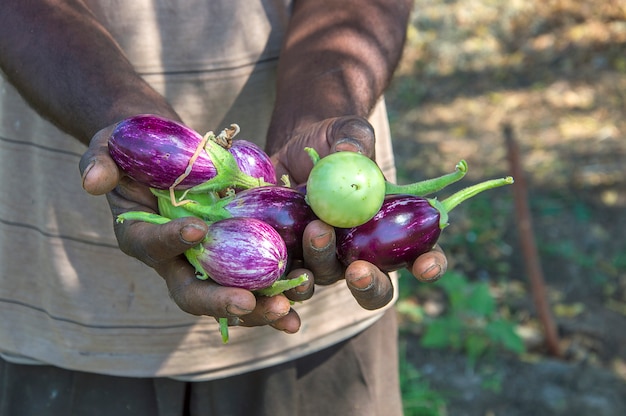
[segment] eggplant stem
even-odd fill
[[[237,124],[231,124],[231,127],[225,129],[217,136],[211,131],[207,132],[203,137],[189,161],[186,169],[174,182],[169,188],[169,194],[172,205],[178,207],[193,201],[185,198],[188,193],[195,193],[207,191],[219,191],[227,187],[236,186],[247,188],[270,185],[262,179],[256,178],[241,172],[233,155],[227,150],[230,146],[233,138],[241,131]],[[177,201],[175,194],[175,189],[184,179],[190,175],[194,164],[202,151],[206,151],[213,162],[217,171],[216,176],[201,184],[195,186],[185,191]]]
[[[453,194],[440,202],[442,207],[446,212],[449,212],[461,203],[470,198],[484,191],[506,185],[513,184],[515,180],[510,176],[507,177],[485,181],[463,189]]]
[[[299,286],[308,281],[308,278],[306,274],[302,274],[295,278],[289,279],[277,280],[270,286],[266,288],[261,289],[254,291],[255,294],[263,296],[271,297],[279,294]]]
[[[304,149],[307,154],[308,154],[314,165],[320,160],[320,157],[317,151],[313,148],[309,147],[305,147]]]
[[[233,138],[240,132],[240,127],[236,124],[231,124],[230,127],[223,129],[218,135],[213,138],[214,141],[226,149],[231,149],[232,145]]]
[[[229,342],[229,336],[228,319],[226,318],[220,318],[218,319],[220,332],[222,338],[222,342],[225,344]]]
[[[116,222],[122,223],[126,220],[138,221],[142,221],[158,225],[165,224],[172,220],[168,218],[158,214],[141,211],[128,211],[117,216]]]
[[[455,167],[455,171],[438,177],[406,185],[399,185],[388,182],[386,182],[385,195],[396,194],[405,194],[417,196],[425,196],[434,193],[443,189],[449,185],[458,181],[464,177],[468,170],[468,165],[465,160],[461,160]]]
[[[207,221],[216,221],[233,217],[224,207],[233,199],[233,196],[228,196],[221,199],[211,205],[204,205],[192,200],[188,203],[181,206],[190,213]]]

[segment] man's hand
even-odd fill
[[[375,152],[375,137],[373,128],[367,120],[360,117],[351,116],[327,119],[311,125],[306,129],[295,132],[288,142],[271,157],[275,165],[278,178],[287,173],[293,186],[306,182],[313,164],[308,154],[304,151],[304,147],[313,147],[321,157],[339,151],[351,151],[361,153],[373,159]]]
[[[384,273],[371,263],[360,260],[353,262],[345,269],[336,257],[336,244],[334,228],[320,221],[314,221],[306,227],[303,239],[305,263],[315,277],[315,284],[328,285],[345,278],[348,287],[359,304],[365,309],[372,310],[380,308],[388,304],[393,296],[393,287],[388,275]],[[414,262],[410,271],[419,280],[425,282],[432,282],[437,280],[445,273],[447,266],[447,260],[442,250],[437,245],[433,250],[418,257]]]
[[[316,284],[328,285],[345,278],[347,284],[358,303],[365,309],[378,309],[389,303],[393,297],[393,288],[389,276],[367,261],[357,261],[344,268],[336,257],[336,241],[333,227],[320,221],[315,221],[307,226],[303,237],[304,264],[313,274]],[[295,132],[291,139],[272,157],[279,177],[284,174],[288,174],[293,184],[304,183],[313,165],[308,155],[303,149],[309,146],[317,150],[321,157],[337,151],[357,151],[373,159],[375,146],[375,136],[372,126],[364,118],[351,116],[327,119],[312,125],[308,128]],[[447,260],[442,250],[437,247],[431,251],[417,258],[412,265],[411,272],[420,281],[435,281],[446,272]]]
[[[142,261],[163,277],[173,301],[184,311],[194,315],[206,315],[218,318],[229,318],[229,322],[243,326],[268,325],[291,334],[297,332],[300,326],[300,318],[291,306],[286,296],[257,297],[251,292],[243,289],[223,287],[209,280],[200,280],[196,278],[194,269],[183,255],[186,250],[200,243],[207,233],[207,224],[194,216],[174,220],[163,225],[156,225],[138,221],[117,222],[114,228],[120,248],[123,252]],[[157,212],[157,201],[148,188],[123,175],[109,155],[107,141],[115,126],[109,126],[95,135],[80,162],[84,190],[95,195],[105,194],[114,217],[126,211],[136,211]],[[308,283],[289,292],[302,299],[311,296],[313,284]],[[294,277],[303,271],[291,271]]]

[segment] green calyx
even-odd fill
[[[169,192],[171,204],[176,207],[186,202],[185,197],[188,194],[214,192],[219,192],[235,188],[247,189],[259,186],[270,185],[262,179],[255,178],[242,172],[239,168],[234,156],[227,150],[230,146],[232,142],[232,138],[239,132],[239,126],[234,124],[229,128],[224,130],[217,136],[211,131],[205,134],[199,143],[185,170],[174,182],[169,188]],[[206,152],[213,164],[216,170],[216,176],[209,180],[184,191],[182,195],[177,199],[175,195],[177,186],[191,173],[194,163],[202,152]]]
[[[214,178],[195,186],[182,193],[181,200],[188,194],[202,193],[220,191],[229,188],[238,188],[247,189],[261,186],[270,185],[270,184],[261,179],[253,177],[242,172],[237,165],[235,157],[230,152],[215,141],[213,132],[206,133],[213,136],[207,139],[205,149],[216,168],[217,174]]]
[[[174,191],[175,198],[179,201],[175,207],[172,203],[170,195],[167,191],[161,190],[151,189],[152,193],[156,196],[158,201],[159,211],[169,218],[176,218],[188,216],[196,216],[206,221],[216,221],[224,219],[233,217],[224,207],[233,199],[233,196],[228,196],[221,198],[213,192],[208,192],[189,194],[183,198],[183,191]]]

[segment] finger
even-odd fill
[[[376,267],[370,263],[361,260],[357,260],[349,265],[345,273],[346,282],[356,301],[364,308],[370,310],[378,309],[388,304],[393,298],[394,288],[389,276],[382,272]]]
[[[359,152],[373,158],[375,146],[375,139],[373,127],[365,118],[354,116],[346,116],[326,119],[312,125],[304,132],[297,133],[275,154],[271,158],[275,166],[278,178],[287,173],[294,185],[305,182],[313,165],[312,161],[304,150],[305,146],[314,148],[321,157],[337,151],[350,151]]]
[[[335,282],[343,278],[343,267],[336,256],[336,238],[333,228],[319,220],[315,220],[308,224],[303,235],[303,249],[305,266],[313,273],[315,284],[327,285]]]
[[[171,297],[181,310],[197,316],[204,315],[220,318],[240,318],[249,314],[256,308],[256,298],[251,292],[243,289],[226,287],[219,285],[211,280],[201,280],[196,277],[195,271],[183,256],[179,257],[158,266],[156,270],[165,280]]]
[[[118,167],[110,156],[108,148],[108,140],[113,130],[114,126],[110,126],[95,134],[88,148],[81,158],[79,163],[79,167],[81,174],[83,188],[89,193],[95,195],[102,195],[109,192],[116,187],[122,175]]]
[[[127,211],[143,211],[158,212],[158,204],[157,199],[147,186],[141,184],[125,176],[120,178],[118,185],[110,192],[106,194],[107,199],[112,210],[115,216]]]
[[[351,151],[361,153],[373,159],[375,152],[375,135],[373,127],[365,118],[353,116],[336,118],[329,126],[327,134],[328,145],[331,152],[344,151]]]
[[[419,281],[426,282],[434,282],[443,276],[447,269],[448,263],[444,252],[437,244],[432,250],[418,257],[414,262],[411,268],[411,272]]]
[[[262,296],[257,297],[256,302],[256,307],[248,314],[242,317],[241,320],[240,326],[252,327],[253,326],[260,326],[273,324],[288,315],[292,311],[290,302],[284,295],[280,294],[272,297]]]
[[[293,334],[299,331],[301,324],[301,320],[299,316],[295,310],[290,309],[289,313],[275,321],[270,324],[273,328],[277,329],[289,334]]]
[[[154,268],[182,254],[186,251],[202,242],[208,231],[208,227],[205,222],[195,217],[186,217],[173,220],[165,224],[157,225],[142,221],[127,221],[115,224],[114,229],[120,249],[126,254],[136,258]]]
[[[327,137],[328,128],[332,122],[332,118],[312,125],[308,130],[294,135],[290,139],[284,146],[279,149],[277,153],[271,156],[278,178],[285,174],[289,176],[291,182],[295,185],[306,182],[310,171],[313,167],[313,163],[309,155],[304,151],[305,147],[313,147],[322,157],[330,153]]]
[[[314,280],[312,272],[306,269],[302,268],[298,268],[291,271],[287,276],[288,279],[296,278],[302,275],[306,275],[308,278],[308,280],[300,285],[284,292],[284,295],[290,300],[296,302],[301,302],[309,299],[313,296],[314,290]]]

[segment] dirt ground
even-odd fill
[[[558,331],[561,357],[548,355],[533,300],[516,225],[516,215],[510,190],[495,190],[475,198],[482,201],[455,209],[441,242],[451,261],[450,267],[507,292],[500,298],[526,340],[528,352],[519,358],[505,353],[471,370],[463,353],[419,348],[419,331],[407,326],[402,334],[409,359],[437,391],[447,395],[447,415],[626,415],[626,174],[626,4],[620,0],[418,0],[404,59],[387,96],[400,182],[415,181],[450,171],[461,158],[470,164],[464,185],[511,173],[502,128],[509,122],[521,149],[532,222],[551,309]],[[498,381],[498,389],[484,388],[492,380]]]

